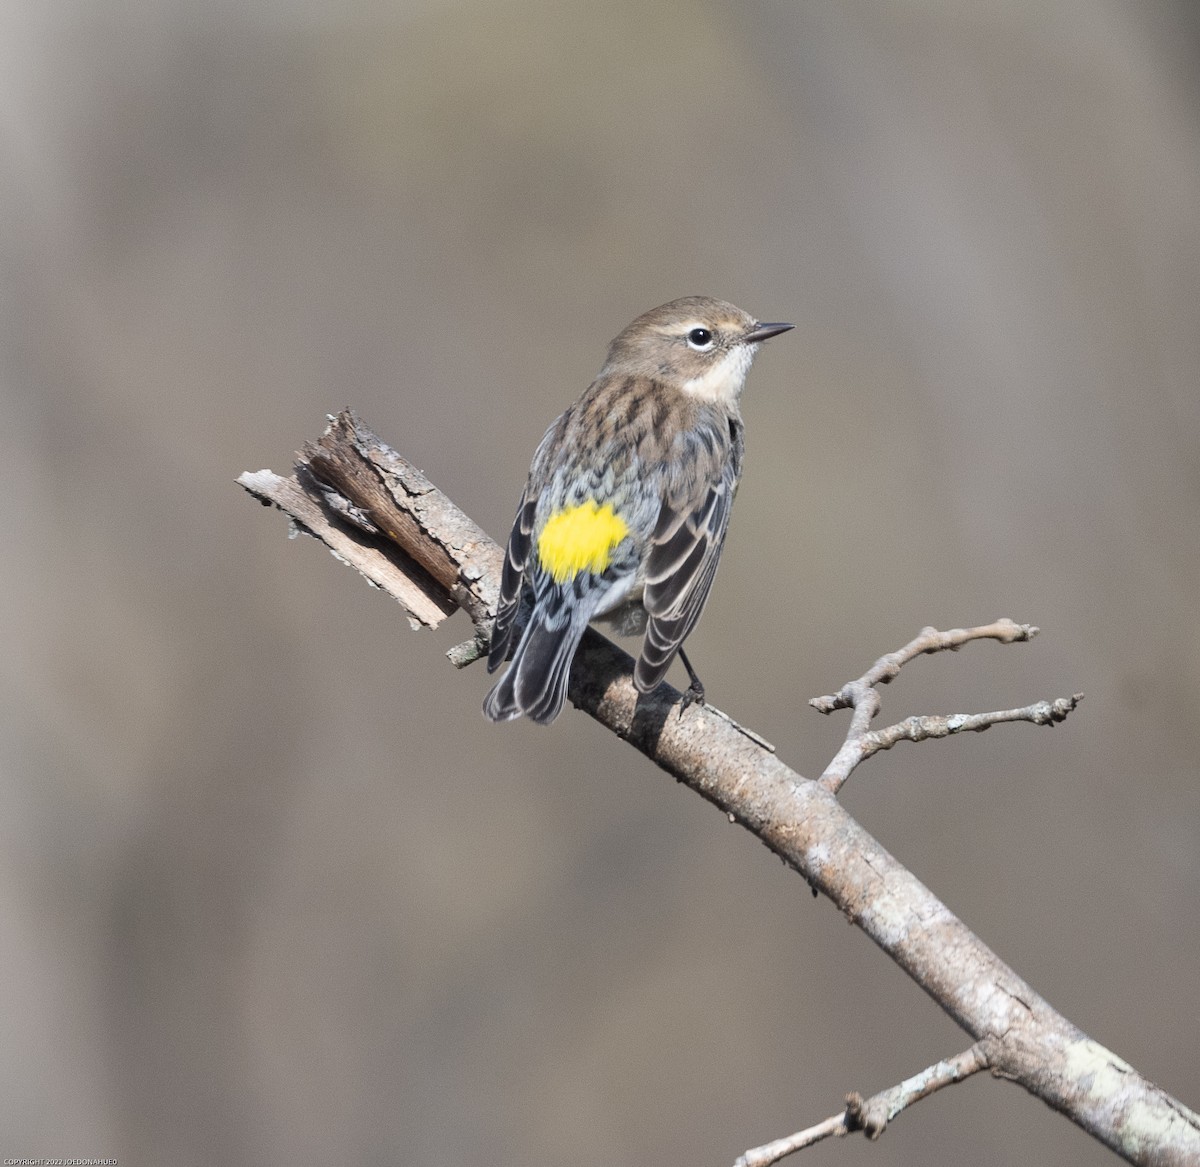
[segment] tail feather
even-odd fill
[[[482,711],[492,721],[508,721],[525,714],[537,724],[549,725],[558,715],[565,701],[571,664],[595,604],[576,607],[568,620],[547,620],[545,614],[535,611],[504,674],[485,699]]]
[[[520,716],[522,711],[516,702],[514,692],[515,669],[510,667],[485,698],[483,709],[485,716],[495,722],[512,720]]]
[[[517,704],[537,724],[549,724],[556,718],[565,701],[570,668],[583,628],[576,629],[573,621],[561,630],[553,630],[543,625],[535,626],[525,643],[525,649],[514,687]]]

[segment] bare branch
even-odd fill
[[[941,632],[929,626],[904,647],[879,659],[865,675],[844,685],[836,694],[811,699],[809,704],[825,715],[850,706],[854,710],[844,743],[817,782],[836,795],[856,767],[873,755],[903,740],[918,742],[965,732],[980,732],[1002,722],[1025,721],[1038,725],[1053,725],[1065,719],[1083,699],[1083,694],[990,713],[913,716],[885,729],[870,731],[869,725],[881,709],[882,700],[876,687],[893,680],[903,666],[920,655],[959,648],[972,640],[993,639],[1004,643],[1025,642],[1037,634],[1040,629],[1004,618],[987,625]]]
[[[941,1061],[893,1087],[865,1099],[858,1093],[848,1094],[844,1111],[802,1131],[747,1151],[736,1160],[734,1167],[767,1167],[798,1151],[830,1137],[841,1137],[860,1130],[871,1140],[879,1139],[890,1121],[909,1106],[945,1087],[956,1083],[986,1068],[988,1064],[983,1045],[977,1043],[954,1057]]]
[[[869,732],[863,739],[863,760],[878,751],[889,749],[900,741],[918,742],[943,738],[965,732],[982,732],[994,725],[1007,722],[1025,721],[1037,725],[1053,725],[1064,720],[1083,698],[1083,694],[1075,694],[1068,698],[1059,698],[1053,701],[1044,700],[1021,708],[973,714],[929,715],[913,716],[886,728]]]
[[[679,716],[680,693],[666,684],[639,699],[632,682],[632,658],[591,629],[577,652],[568,693],[572,702],[741,824],[832,901],[927,992],[981,1047],[994,1074],[1017,1082],[1131,1162],[1166,1167],[1200,1162],[1200,1118],[1090,1038],[1049,1005],[845,812],[829,789],[798,774],[715,709],[694,705]],[[266,492],[261,475],[242,478],[247,490],[280,506],[301,526],[324,539],[324,524],[376,540],[362,525],[392,534],[402,548],[393,565],[411,586],[469,612],[479,644],[486,643],[501,559],[500,549],[441,492],[346,413],[340,414],[321,440],[322,457],[307,460],[292,483],[307,498],[301,506],[292,488]],[[883,658],[864,679],[870,692],[913,656],[985,637],[1006,641],[1029,639],[1033,629],[1003,620],[983,629],[924,634],[892,658]],[[349,504],[331,503],[326,463],[361,464],[362,475],[344,465],[337,476]],[[364,480],[371,486],[360,498],[357,485]]]
[[[243,473],[237,480],[243,487],[266,504],[272,504],[291,516],[294,528],[308,532],[323,541],[337,558],[355,568],[373,585],[393,596],[407,611],[413,627],[434,627],[458,607],[441,588],[433,586],[395,543],[339,523],[319,495],[301,485],[297,477],[283,478],[268,470]]]
[[[949,650],[956,651],[965,644],[975,640],[993,639],[1005,644],[1030,640],[1041,631],[1036,626],[1016,623],[1009,618],[1002,618],[992,623],[967,629],[955,629],[944,632],[927,626],[910,642],[900,649],[883,656],[858,680],[847,683],[837,694],[811,699],[809,703],[820,712],[827,713],[854,705],[856,692],[861,688],[869,688],[888,683],[896,677],[902,667],[920,655]]]
[[[734,1167],[767,1167],[796,1152],[832,1137],[842,1137],[851,1132],[847,1120],[847,1112],[843,1111],[828,1118],[822,1122],[798,1132],[744,1152],[735,1162]]]

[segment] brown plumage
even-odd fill
[[[592,619],[606,619],[624,634],[645,633],[633,680],[640,692],[648,692],[662,680],[703,610],[717,567],[742,466],[744,444],[738,399],[759,342],[793,327],[789,324],[761,324],[728,302],[689,296],[645,313],[613,340],[602,372],[582,396],[549,427],[535,455],[508,542],[488,667],[495,672],[513,650],[511,665],[484,702],[484,713],[494,721],[525,715],[544,725],[554,720],[563,705],[571,661],[586,626]],[[703,689],[689,664],[691,699],[702,699]],[[513,649],[524,597],[528,600],[528,619]]]

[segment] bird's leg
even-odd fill
[[[705,701],[705,691],[702,683],[682,647],[678,651],[679,658],[688,673],[690,682],[688,689],[684,693],[680,708],[680,717],[690,705],[695,704],[703,705]]]

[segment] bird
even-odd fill
[[[704,687],[681,647],[702,614],[718,565],[743,464],[744,434],[739,402],[746,377],[761,342],[795,327],[789,323],[763,323],[729,302],[703,296],[689,296],[668,302],[639,316],[612,340],[602,370],[580,398],[550,425],[535,452],[507,543],[488,658],[489,674],[509,664],[484,701],[484,716],[497,723],[524,716],[541,725],[553,723],[564,703],[572,660],[589,622],[602,619],[620,634],[643,636],[633,680],[640,695],[655,689],[678,654],[691,680],[679,712],[704,699]]]

